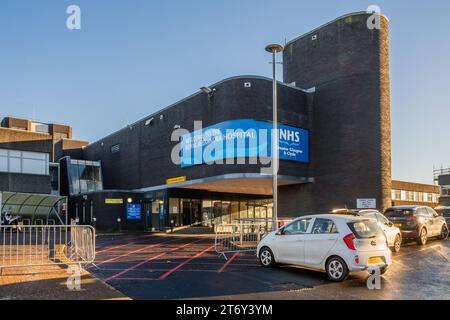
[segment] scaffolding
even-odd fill
[[[434,168],[433,170],[434,182],[437,183],[439,182],[439,177],[443,175],[450,175],[450,166],[446,168],[442,166],[440,167],[442,168],[438,169]]]

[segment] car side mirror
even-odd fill
[[[282,227],[281,230],[280,228],[276,234],[277,236],[281,236],[284,235],[284,230]]]

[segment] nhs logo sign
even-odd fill
[[[279,129],[278,135],[279,145],[279,158],[283,160],[288,160],[305,163],[309,162],[309,131],[304,129],[291,127],[283,125],[281,125]]]
[[[264,121],[259,121],[251,119],[240,119],[219,123],[209,127],[201,129],[183,136],[181,144],[181,167],[187,167],[232,158],[264,158],[271,157],[272,151],[272,123]],[[278,139],[279,159],[304,163],[309,163],[309,131],[305,129],[279,124],[278,129]]]
[[[280,129],[279,132],[279,138],[283,140],[288,142],[299,143],[300,141],[300,133],[301,132],[292,130],[286,129]]]

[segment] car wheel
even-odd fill
[[[401,248],[402,240],[401,236],[399,234],[395,237],[393,251],[396,253],[400,252]]]
[[[265,247],[261,249],[259,256],[260,263],[265,267],[271,267],[275,265],[275,261],[274,256],[272,252],[268,247]]]
[[[422,228],[420,232],[419,236],[417,240],[418,245],[424,246],[425,245],[426,245],[428,238],[427,232],[426,228]]]
[[[440,233],[439,239],[444,240],[446,240],[449,236],[449,230],[447,226],[445,225],[443,225],[441,231],[441,235]]]
[[[347,279],[349,275],[349,271],[347,266],[345,262],[342,258],[338,257],[333,257],[327,261],[326,268],[326,272],[330,280],[334,282],[341,282]]]

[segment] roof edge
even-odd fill
[[[372,14],[366,11],[357,11],[359,12],[354,12],[346,14],[343,15],[336,18],[317,27],[312,30],[301,35],[286,43],[286,47],[299,40],[325,27],[345,18],[353,16],[366,14],[367,15]],[[384,17],[389,23],[389,19],[385,14],[381,13],[380,12],[380,16]]]
[[[161,109],[130,124],[118,130],[99,139],[94,142],[90,144],[86,147],[97,144],[108,138],[112,137],[118,134],[123,131],[135,126],[144,121],[153,117],[155,117],[159,114],[166,111],[171,108],[192,98],[203,93],[200,89],[198,91]],[[237,76],[226,78],[213,84],[209,85],[209,87],[215,87],[227,82],[235,80],[244,79],[254,79],[268,81],[272,82],[273,80],[267,77],[255,75],[240,75]],[[308,89],[305,89],[290,85],[280,81],[277,81],[279,85],[306,93],[313,93],[312,88]]]

